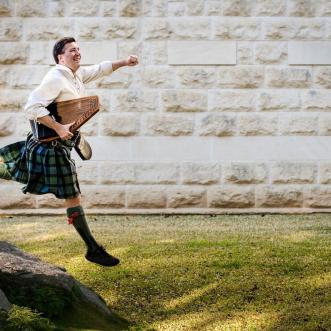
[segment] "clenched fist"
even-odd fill
[[[138,64],[138,57],[135,55],[131,55],[127,58],[126,62],[127,60],[127,65],[130,66],[134,66]]]

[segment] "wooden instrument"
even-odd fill
[[[93,116],[99,111],[99,103],[98,96],[87,96],[89,97],[84,97],[70,100],[52,103],[46,108],[50,113],[49,115],[56,121],[62,124],[68,124],[74,121],[74,124],[70,127],[70,131],[74,133],[76,131]],[[40,123],[38,121],[30,120],[33,136],[38,140],[42,142],[47,142],[58,139],[59,137],[55,131]]]

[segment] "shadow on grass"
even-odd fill
[[[96,331],[122,331],[129,330],[132,326],[129,322],[124,319],[113,313],[111,317],[106,317],[95,310],[92,306],[87,305],[83,307],[79,306],[75,307],[69,311],[59,320],[52,321],[56,324],[56,330],[61,331],[91,330]]]

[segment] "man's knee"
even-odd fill
[[[81,204],[81,197],[79,194],[77,197],[71,198],[65,200],[65,204],[66,208],[76,207],[77,206]]]

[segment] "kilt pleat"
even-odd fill
[[[60,142],[54,145],[50,143],[42,143],[35,140],[31,134],[29,134],[26,141],[21,141],[4,147],[0,149],[0,155],[3,159],[7,168],[13,179],[26,185],[22,189],[23,193],[43,194],[50,193],[54,194],[57,198],[64,199],[76,197],[80,192],[75,163],[70,154],[72,146],[70,143]]]

